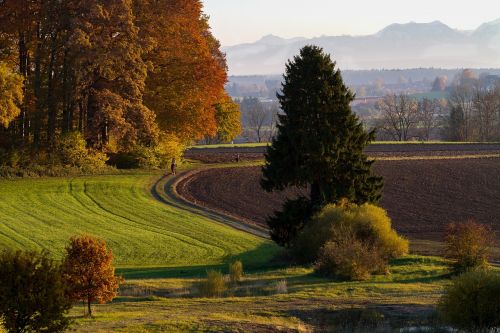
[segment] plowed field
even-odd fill
[[[441,240],[447,224],[453,221],[461,221],[472,218],[480,222],[490,224],[497,233],[497,241],[500,236],[500,158],[483,159],[391,160],[377,161],[374,168],[376,173],[384,177],[385,185],[381,206],[387,209],[395,227],[398,231],[413,239]],[[282,193],[267,193],[259,187],[260,167],[243,167],[239,168],[208,169],[182,181],[178,186],[179,193],[186,198],[200,205],[236,216],[244,220],[264,225],[266,217],[281,207],[283,201],[286,197],[295,196],[301,191],[295,188]]]

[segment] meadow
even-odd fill
[[[449,262],[440,257],[412,255],[390,262],[390,274],[373,277],[366,281],[341,282],[317,276],[311,267],[299,267],[287,262],[281,250],[269,240],[243,230],[230,219],[190,204],[177,196],[178,178],[163,175],[160,171],[132,171],[124,173],[68,178],[43,178],[0,180],[0,248],[47,250],[56,258],[61,258],[69,237],[80,234],[91,234],[105,239],[114,253],[117,273],[126,278],[112,304],[94,305],[95,317],[84,317],[84,307],[76,303],[69,315],[73,321],[71,332],[327,332],[400,332],[401,328],[426,331],[430,327],[439,327],[435,309],[444,287],[450,283]],[[242,283],[230,286],[222,298],[210,299],[200,294],[199,285],[208,270],[215,269],[227,273],[229,263],[241,259],[246,270]],[[237,164],[252,167],[262,162],[253,161]],[[210,166],[220,168],[232,165],[220,164]]]
[[[116,265],[121,268],[126,276],[136,271],[142,274],[169,275],[182,270],[186,265],[192,269],[198,266],[219,265],[240,257],[251,265],[260,266],[267,262],[278,249],[271,242],[215,222],[207,218],[163,203],[155,199],[151,192],[152,183],[162,175],[158,173],[138,172],[137,173],[83,177],[69,179],[59,178],[0,180],[0,248],[47,250],[57,258],[61,257],[70,237],[82,234],[91,234],[105,239],[114,253]]]

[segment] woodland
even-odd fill
[[[240,132],[238,106],[226,95],[224,88],[227,78],[227,65],[218,40],[213,36],[200,0],[47,0],[0,0],[0,109],[0,153],[5,164],[18,165],[58,163],[76,165],[84,163],[76,158],[67,158],[74,153],[103,160],[121,154],[139,154],[154,164],[178,154],[184,146],[202,138],[213,137],[229,140]]]

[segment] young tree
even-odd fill
[[[287,64],[282,93],[277,96],[284,114],[279,115],[278,132],[267,152],[261,185],[266,191],[282,190],[289,186],[310,187],[309,205],[312,211],[330,203],[336,203],[345,198],[357,204],[368,202],[377,203],[381,196],[382,179],[372,175],[371,168],[373,161],[369,161],[363,150],[374,137],[374,132],[367,133],[356,115],[352,112],[350,104],[354,97],[350,90],[345,86],[340,71],[336,68],[329,55],[325,54],[321,48],[314,46],[306,46],[301,50],[299,55]],[[283,232],[290,224],[296,226],[297,221],[292,221],[284,217],[281,222],[274,219],[271,229],[277,230],[287,238],[293,237],[293,233]],[[287,207],[297,215],[294,204],[288,201]],[[273,238],[284,245],[288,240],[280,240],[276,234]],[[297,203],[304,207],[304,197]]]
[[[420,135],[422,139],[428,141],[430,138],[432,131],[437,125],[437,115],[441,112],[442,106],[439,100],[432,100],[425,98],[422,101],[418,102],[418,117],[419,129]]]
[[[112,264],[113,256],[111,251],[107,249],[105,241],[89,236],[78,236],[71,238],[69,246],[66,249],[66,256],[63,262],[63,269],[64,277],[68,286],[68,294],[69,298],[76,301],[82,300],[87,302],[88,312],[89,316],[92,316],[91,303],[96,301],[102,304],[112,300],[117,294],[118,288],[122,278],[115,276],[115,270]]]
[[[22,101],[23,97],[23,78],[21,75],[11,72],[5,64],[0,63],[0,126],[7,128],[9,125],[21,112],[19,105]]]
[[[473,121],[474,109],[474,98],[477,87],[477,81],[470,77],[470,72],[467,72],[468,74],[461,77],[459,81],[461,83],[453,87],[448,102],[450,109],[450,115],[448,127],[450,139],[458,141],[469,141],[474,139],[474,125]]]
[[[215,138],[217,142],[230,142],[236,138],[241,132],[241,119],[240,108],[238,104],[233,101],[230,97],[226,95],[216,106],[217,132]]]
[[[0,318],[5,329],[9,332],[64,332],[69,324],[69,320],[65,315],[71,307],[71,302],[66,298],[60,265],[50,259],[47,253],[5,251],[0,254]]]
[[[478,136],[477,137],[479,140],[484,142],[493,141],[500,138],[500,85],[496,85],[489,89],[477,89],[475,92],[474,102],[475,116],[475,123],[477,127]]]
[[[258,98],[252,97],[247,97],[242,100],[241,105],[242,111],[249,129],[255,134],[255,137],[259,143],[262,142],[263,136],[263,129],[268,121],[269,116],[268,111],[264,106],[259,100]]]

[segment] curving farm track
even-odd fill
[[[446,227],[449,222],[471,219],[490,224],[500,237],[500,158],[496,158],[412,160],[382,160],[375,163],[375,172],[385,178],[384,196],[381,205],[387,209],[397,230],[412,239],[441,240]],[[242,167],[240,168],[213,168],[204,170],[190,176],[179,182],[177,189],[180,195],[199,206],[238,217],[243,221],[250,221],[265,226],[265,218],[279,208],[286,197],[296,196],[301,190],[290,190],[284,193],[266,193],[259,187],[260,167]]]

